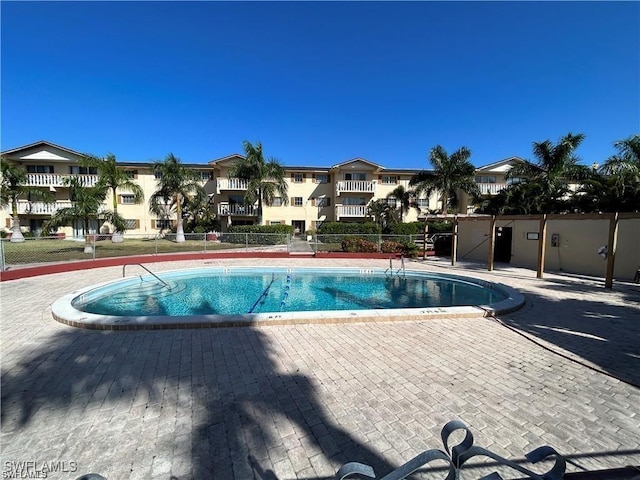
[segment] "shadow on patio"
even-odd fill
[[[29,450],[42,452],[43,456],[74,460],[79,466],[78,474],[92,471],[113,478],[193,478],[295,478],[296,474],[309,478],[334,475],[341,464],[352,460],[367,463],[383,474],[393,469],[385,459],[349,434],[339,423],[350,416],[348,409],[330,414],[321,401],[317,391],[323,386],[316,380],[297,373],[286,353],[258,328],[175,330],[128,332],[100,332],[66,328],[49,342],[24,353],[19,365],[2,373],[2,429],[6,439],[35,422],[39,434],[31,441],[43,445]]]

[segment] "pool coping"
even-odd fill
[[[314,324],[331,324],[365,322],[416,321],[449,318],[480,318],[508,313],[519,309],[525,304],[525,297],[517,290],[507,285],[449,273],[440,275],[499,290],[508,296],[505,300],[489,305],[388,309],[276,312],[230,315],[204,315],[177,317],[171,316],[119,316],[99,315],[81,311],[72,306],[72,300],[85,293],[98,287],[116,283],[122,280],[104,282],[69,293],[56,300],[51,306],[52,316],[58,322],[78,328],[101,330],[144,330],[210,328]],[[324,270],[359,271],[363,274],[384,273],[382,269],[327,268],[317,267],[271,267],[271,269],[282,269],[289,272],[309,270]],[[254,269],[253,267],[215,267],[227,272]],[[415,270],[405,270],[410,274],[424,275],[425,271]],[[178,269],[182,271],[191,269]],[[168,273],[174,270],[163,272]]]

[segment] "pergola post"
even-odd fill
[[[537,277],[538,278],[543,278],[544,269],[545,265],[546,243],[547,214],[543,214],[540,220],[539,228],[538,247]]]
[[[488,271],[493,271],[494,265],[494,260],[495,238],[495,232],[496,216],[492,214],[490,222],[489,235],[490,235],[489,242],[489,250],[488,267]]]
[[[455,267],[457,260],[457,256],[458,234],[458,217],[459,216],[455,215],[453,220],[452,229],[452,234],[451,257],[451,265]]]
[[[620,213],[616,212],[610,217],[609,227],[609,231],[607,249],[607,261],[605,283],[605,288],[612,289],[613,285],[613,277],[615,262],[615,256],[617,245],[618,223]]]
[[[427,256],[427,247],[428,227],[427,218],[425,218],[425,225],[423,235],[423,260],[426,260]]]

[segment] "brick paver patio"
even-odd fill
[[[439,261],[409,262],[408,268],[458,272],[515,286],[527,296],[527,306],[500,319],[444,319],[427,321],[179,330],[106,332],[77,329],[54,322],[48,306],[61,295],[88,285],[122,277],[122,266],[28,278],[0,284],[2,304],[2,477],[18,473],[20,462],[34,462],[33,470],[48,462],[70,471],[49,472],[48,478],[70,479],[92,471],[112,479],[301,479],[330,478],[347,460],[372,464],[379,478],[425,449],[441,448],[439,431],[448,420],[458,419],[470,426],[478,444],[510,459],[522,459],[524,453],[547,443],[567,458],[569,472],[640,465],[640,389],[631,384],[640,384],[640,286],[618,283],[613,291],[604,290],[602,281],[548,274],[544,280],[535,279],[535,272],[509,267],[486,273],[482,266],[462,264],[454,269]],[[342,260],[228,260],[153,264],[152,271],[204,265],[357,265],[386,268],[388,261]]]

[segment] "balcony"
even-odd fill
[[[336,220],[338,220],[342,217],[353,217],[362,218],[366,217],[366,212],[367,208],[366,205],[337,205],[336,208]]]
[[[68,208],[72,206],[72,201],[59,201],[54,203],[34,202],[19,201],[17,206],[19,215],[51,215],[64,208]],[[105,207],[104,205],[100,207],[99,212],[104,211]]]
[[[85,187],[94,187],[98,181],[98,175],[69,175],[45,173],[31,173],[27,175],[27,185],[37,187],[64,187],[64,180],[71,177],[75,177],[79,179],[81,185]]]
[[[507,183],[476,183],[482,195],[494,195],[498,193],[502,190],[507,187]]]
[[[219,194],[221,191],[236,190],[246,190],[248,185],[248,181],[236,178],[217,178],[217,189]]]
[[[377,182],[373,181],[351,180],[345,180],[336,182],[336,193],[338,196],[342,193],[375,193],[376,184]]]
[[[218,214],[222,216],[257,216],[257,207],[252,205],[234,204],[218,204]]]

